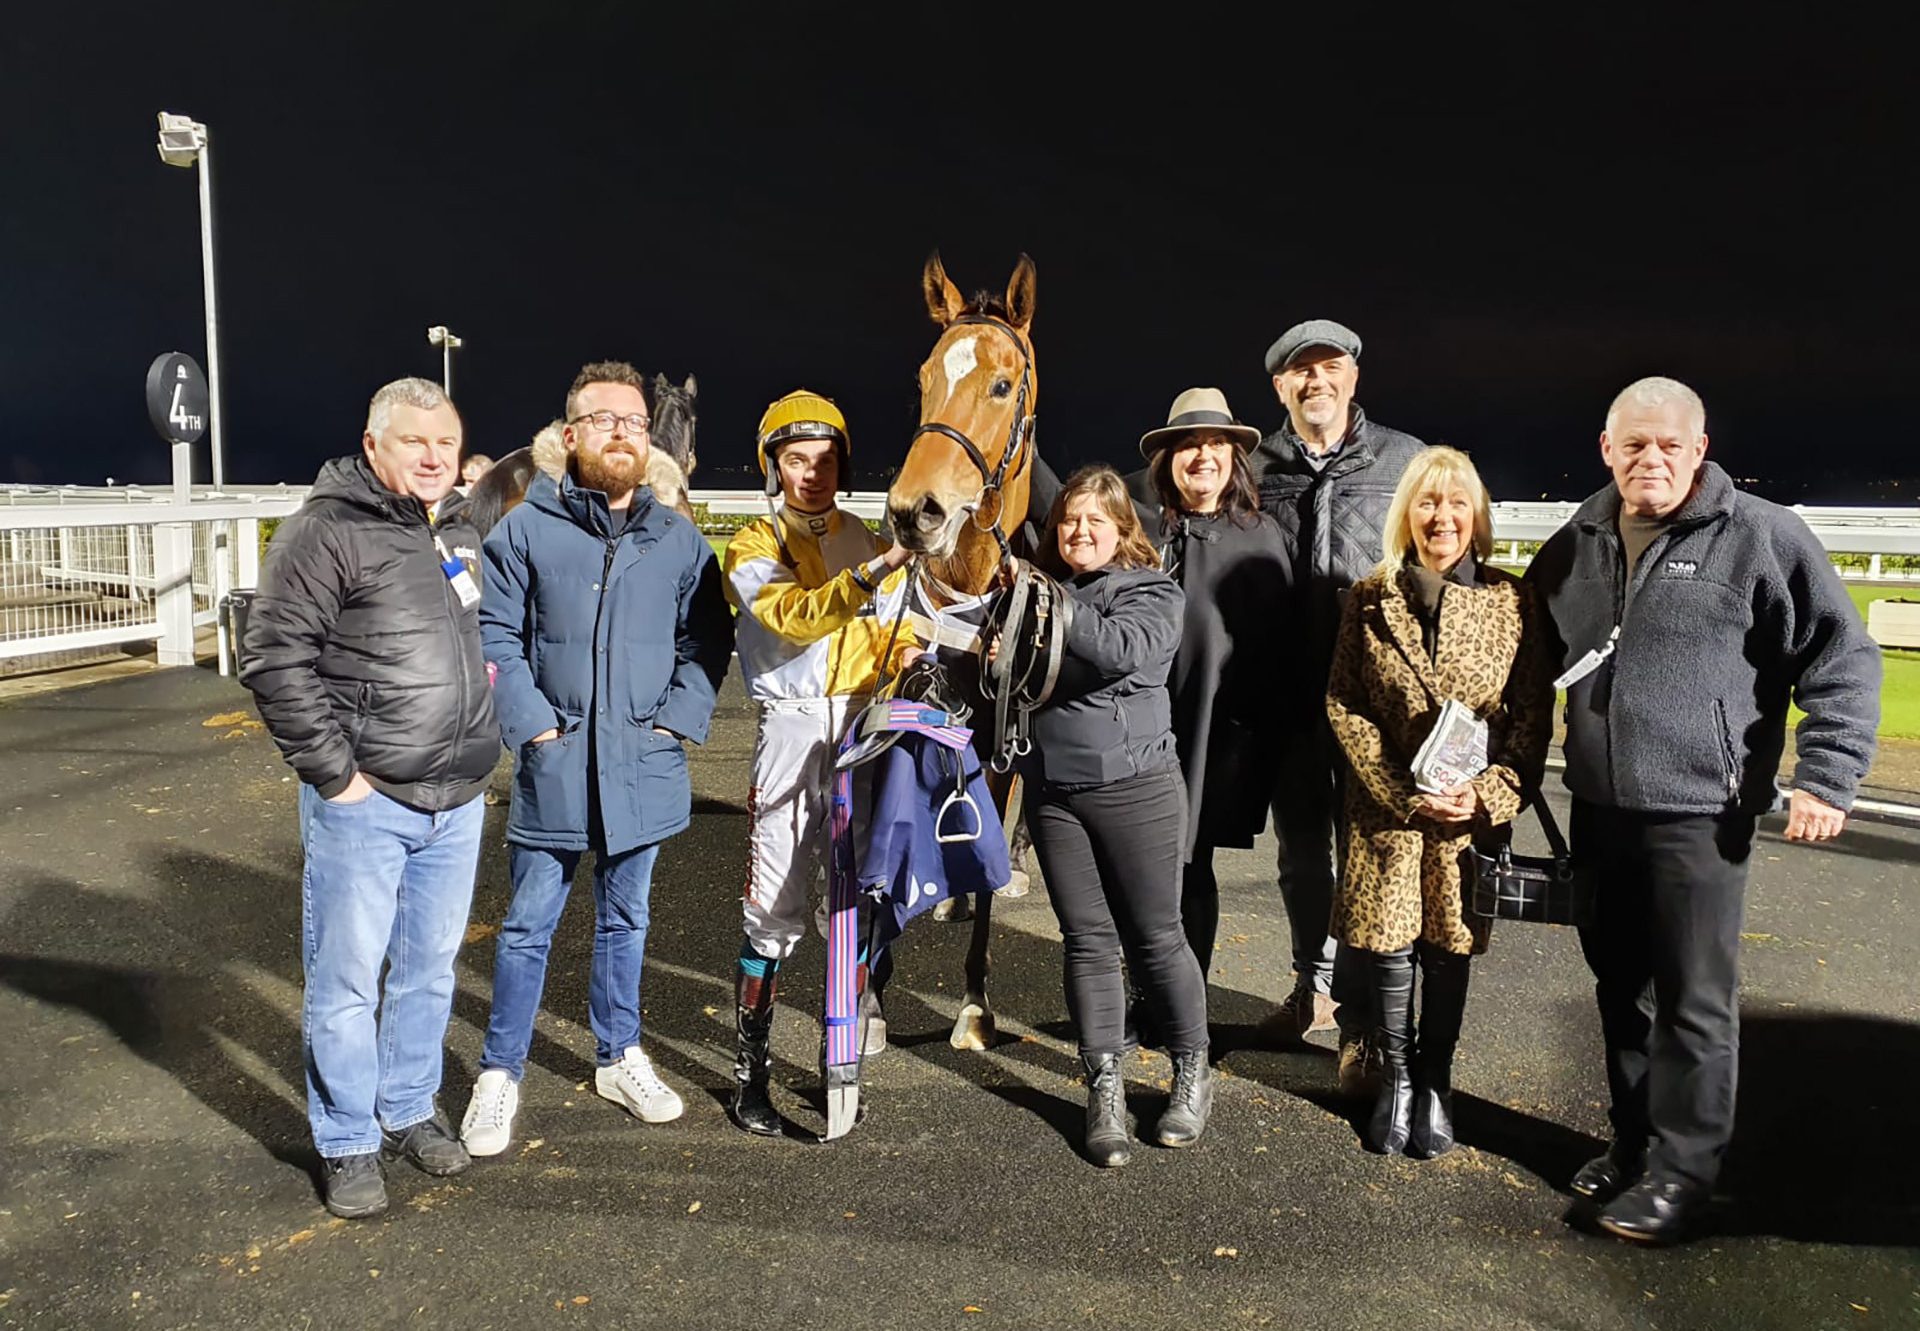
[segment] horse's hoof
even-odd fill
[[[995,1021],[992,1013],[976,1003],[968,1002],[959,1011],[949,1041],[951,1047],[961,1050],[984,1051],[990,1047],[996,1035]]]
[[[1030,877],[1024,870],[1015,869],[1011,871],[1008,883],[995,890],[995,896],[1007,899],[1016,899],[1026,896],[1030,890]]]
[[[964,921],[972,918],[974,914],[973,901],[970,893],[950,897],[935,905],[932,915],[936,921]]]

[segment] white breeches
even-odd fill
[[[810,883],[824,879],[830,835],[830,786],[834,756],[850,721],[866,703],[865,697],[839,696],[819,699],[763,701],[752,764],[749,803],[749,862],[743,902],[744,935],[757,955],[781,961],[792,955],[805,930]],[[864,767],[855,771],[853,815],[855,838],[863,835],[867,817],[868,784]]]

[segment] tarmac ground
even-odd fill
[[[1223,922],[1208,978],[1220,1092],[1208,1136],[1185,1153],[1142,1146],[1125,1170],[1098,1171],[1077,1154],[1084,1094],[1061,990],[1058,934],[1043,888],[996,905],[993,994],[1001,1035],[984,1054],[949,1048],[967,926],[919,920],[904,938],[889,1004],[892,1047],[865,1065],[868,1116],[849,1138],[822,1146],[816,1072],[822,948],[811,938],[789,969],[776,1034],[776,1100],[796,1125],[787,1139],[752,1139],[725,1120],[752,715],[734,682],[694,763],[696,819],[659,860],[644,988],[646,1046],[689,1105],[678,1122],[648,1127],[594,1096],[585,993],[591,907],[574,903],[560,926],[512,1149],[450,1180],[389,1168],[390,1213],[351,1225],[327,1216],[314,1190],[300,1054],[300,865],[293,782],[235,682],[192,669],[142,673],[0,699],[0,1033],[0,1326],[33,1327],[565,1326],[860,1328],[884,1326],[1798,1328],[1920,1325],[1920,829],[1860,823],[1826,848],[1787,845],[1776,817],[1762,824],[1747,903],[1739,1125],[1708,1237],[1675,1251],[1644,1251],[1590,1233],[1564,1185],[1604,1141],[1604,1086],[1590,981],[1570,931],[1506,924],[1476,967],[1458,1070],[1460,1150],[1433,1163],[1368,1155],[1355,1137],[1360,1106],[1334,1096],[1332,1044],[1285,1052],[1258,1047],[1252,1028],[1287,988],[1288,924],[1273,881],[1273,843],[1219,854]],[[442,1097],[456,1122],[469,1093],[489,1006],[492,940],[509,898],[500,808],[493,808],[458,979]],[[1167,1060],[1144,1054],[1129,1062],[1130,1101],[1144,1135],[1166,1101]]]

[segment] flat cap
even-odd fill
[[[1319,346],[1331,347],[1358,360],[1363,345],[1359,335],[1337,321],[1314,319],[1297,324],[1286,331],[1270,346],[1266,354],[1265,364],[1268,374],[1277,374],[1307,348]]]

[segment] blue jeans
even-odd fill
[[[513,844],[509,852],[514,894],[497,942],[493,1005],[480,1063],[481,1070],[504,1069],[516,1082],[522,1078],[545,981],[550,945],[583,851],[551,851]],[[595,926],[589,985],[589,1018],[600,1067],[619,1062],[627,1048],[641,1043],[640,981],[649,914],[651,875],[660,846],[654,843],[610,858],[596,851],[594,876]]]
[[[303,1040],[310,1122],[319,1154],[330,1158],[379,1150],[382,1126],[396,1133],[431,1117],[442,1074],[442,1052],[454,987],[453,962],[463,938],[472,899],[484,811],[481,796],[444,813],[421,813],[376,791],[362,801],[344,805],[327,802],[303,782],[300,792],[300,825],[303,848]],[[389,966],[383,999],[380,980],[383,961]]]

